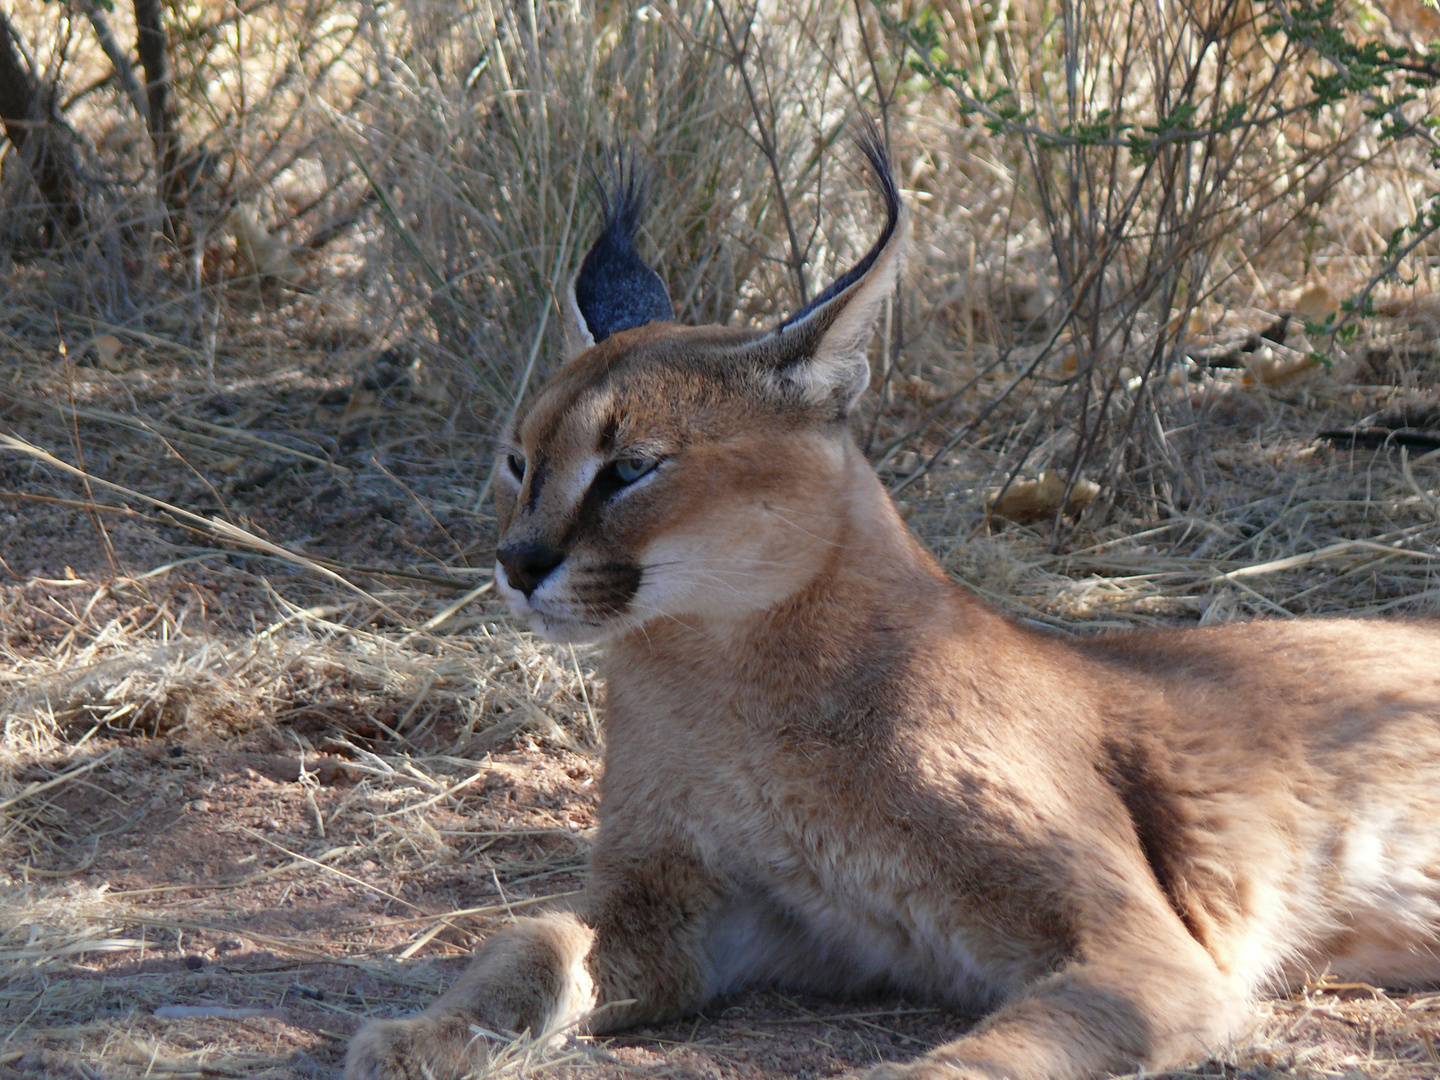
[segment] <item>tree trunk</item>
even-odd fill
[[[185,175],[181,140],[170,94],[171,74],[168,59],[168,39],[164,28],[162,4],[157,0],[134,0],[134,11],[137,28],[136,50],[145,73],[148,108],[147,123],[153,145],[159,195],[165,207],[172,212],[182,210],[188,188]],[[180,223],[172,221],[172,230]]]
[[[15,33],[5,12],[0,11],[0,120],[18,158],[24,162],[43,200],[54,230],[76,232],[84,223],[83,198],[69,132],[53,117],[48,96],[35,83],[20,52]]]

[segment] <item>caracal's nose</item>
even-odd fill
[[[497,560],[501,565],[511,586],[520,591],[528,598],[550,573],[563,562],[566,554],[541,542],[527,541],[503,545],[497,552]]]

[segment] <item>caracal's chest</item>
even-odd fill
[[[884,740],[781,736],[760,726],[737,724],[733,716],[707,724],[677,724],[632,747],[623,736],[608,754],[607,801],[605,816],[666,823],[666,829],[723,884],[726,900],[706,925],[705,942],[713,990],[723,993],[756,983],[775,983],[825,993],[850,993],[889,986],[964,1008],[989,1007],[1032,972],[1033,958],[1005,957],[965,896],[965,829],[945,816],[961,814],[910,765],[905,748]],[[601,830],[620,844],[634,839],[633,829]]]

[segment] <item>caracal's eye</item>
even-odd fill
[[[653,470],[659,463],[657,459],[635,457],[616,460],[613,464],[615,475],[624,485],[633,483]]]
[[[517,482],[522,481],[524,476],[526,465],[525,458],[521,455],[512,453],[507,456],[507,464],[510,471]]]

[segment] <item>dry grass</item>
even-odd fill
[[[1138,346],[1094,352],[1090,404],[1078,410],[1079,324],[1060,318],[1056,237],[1075,245],[1079,226],[1036,185],[1065,171],[961,114],[946,90],[916,76],[872,9],[776,0],[753,13],[739,7],[466,3],[446,6],[257,5],[174,8],[182,128],[220,162],[188,247],[166,240],[154,217],[153,176],[83,25],[59,22],[55,5],[20,6],[34,54],[78,94],[66,113],[94,150],[96,231],[68,251],[31,251],[24,185],[6,165],[0,329],[0,915],[0,1075],[297,1077],[332,1073],[357,1022],[421,1005],[451,976],[476,938],[532,905],[575,888],[589,841],[599,740],[593,652],[545,647],[509,624],[490,598],[489,438],[561,354],[553,294],[582,251],[594,214],[580,165],[602,143],[639,143],[654,161],[656,204],[643,241],[688,321],[763,322],[798,303],[867,243],[874,221],[842,132],[857,109],[881,116],[917,208],[916,256],[875,356],[876,392],[858,430],[924,537],[956,576],[1016,615],[1072,630],[1307,614],[1440,612],[1440,456],[1326,443],[1316,433],[1392,412],[1440,407],[1434,239],[1414,251],[1332,367],[1270,384],[1263,374],[1315,344],[1299,334],[1243,355],[1251,370],[1204,363],[1320,285],[1337,298],[1362,284],[1434,169],[1409,142],[1383,152],[1362,109],[1332,113],[1268,149],[1197,244],[1211,261],[1173,326],[1154,313],[1133,326],[1185,346],[1148,375]],[[755,994],[703,1018],[613,1041],[505,1046],[492,1073],[824,1076],[925,1049],[969,1021],[905,1003],[826,1003]],[[1435,1077],[1440,998],[1320,983],[1270,1006],[1258,1044],[1187,1075]],[[992,513],[997,488],[1076,461],[1076,425],[1103,399],[1109,421],[1144,414],[1143,453],[1091,512],[1019,524]],[[955,4],[942,13],[950,57],[1053,103],[1063,54],[1048,6]],[[1398,4],[1351,14],[1396,42],[1429,10]],[[1101,337],[1116,325],[1103,289],[1090,310]],[[1122,293],[1143,259],[1107,268]]]
[[[1247,618],[1338,614],[1381,615],[1440,611],[1440,453],[1357,451],[1315,439],[1314,432],[1330,418],[1379,413],[1410,396],[1388,388],[1346,386],[1330,380],[1315,380],[1306,391],[1285,401],[1253,388],[1232,387],[1225,408],[1236,422],[1230,431],[1212,430],[1215,450],[1197,476],[1205,484],[1206,502],[1158,521],[1120,520],[1086,534],[1059,554],[1050,547],[1048,521],[1030,529],[987,517],[984,482],[991,474],[984,460],[952,469],[937,486],[946,492],[941,505],[919,506],[913,520],[955,574],[998,604],[1024,616],[1070,628],[1076,621],[1115,628],[1196,620],[1203,624]]]

